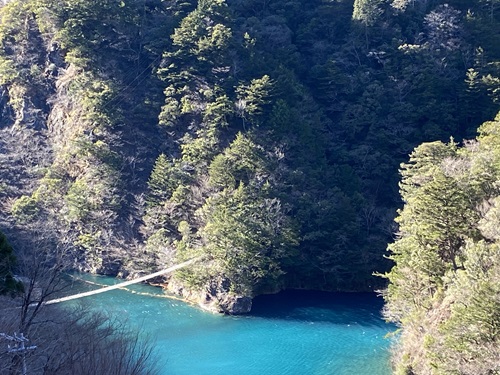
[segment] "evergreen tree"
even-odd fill
[[[374,25],[383,13],[381,6],[383,1],[377,0],[355,0],[353,12],[352,19],[360,22],[366,27]]]
[[[144,1],[76,0],[11,0],[0,6],[0,181],[0,194],[11,210],[0,212],[1,219],[13,234],[48,214],[62,244],[69,245],[80,269],[114,273],[157,268],[192,253],[218,253],[211,241],[226,242],[260,255],[255,237],[232,232],[221,219],[244,221],[235,227],[242,231],[267,227],[257,211],[269,204],[291,223],[299,251],[292,245],[273,263],[281,272],[264,272],[262,278],[225,269],[236,289],[239,279],[252,294],[269,280],[274,286],[340,290],[370,290],[383,282],[372,277],[373,270],[385,271],[390,263],[380,257],[393,232],[393,217],[402,200],[397,191],[398,166],[419,142],[441,141],[419,147],[403,169],[402,197],[406,204],[400,213],[401,238],[391,246],[394,260],[407,266],[396,268],[392,276],[394,292],[408,297],[408,305],[394,298],[389,305],[394,314],[412,310],[423,320],[422,306],[438,303],[448,284],[443,274],[458,273],[467,263],[466,246],[496,232],[490,221],[482,230],[476,225],[495,198],[498,190],[495,121],[482,125],[480,139],[467,142],[465,149],[446,140],[472,137],[478,125],[498,111],[499,54],[497,1],[426,2],[365,0],[339,1],[257,0]],[[194,291],[206,289],[221,276],[217,267],[205,269]],[[250,197],[259,203],[245,211],[239,206]],[[256,275],[265,266],[255,265]],[[413,304],[414,289],[420,292]],[[173,277],[182,281],[184,273]]]
[[[189,181],[189,175],[174,165],[172,161],[168,160],[165,154],[160,154],[156,160],[148,182],[149,192],[149,202],[152,204],[161,204],[171,197],[178,186]]]
[[[12,272],[15,265],[15,258],[13,249],[7,240],[6,236],[0,231],[0,295],[5,294],[14,294],[22,290],[22,283],[14,279]]]
[[[247,187],[242,184],[236,189],[225,189],[220,195],[210,198],[201,209],[200,214],[205,224],[198,234],[205,245],[200,250],[209,257],[209,274],[221,276],[228,281],[231,294],[251,296],[263,291],[280,289],[283,275],[282,262],[293,254],[291,250],[297,243],[296,236],[289,219],[285,214],[279,200],[266,197],[265,191],[259,191],[251,186]]]
[[[473,374],[489,374],[497,372],[500,368],[498,357],[500,317],[498,267],[500,256],[497,231],[498,221],[498,209],[497,204],[500,191],[497,184],[499,177],[500,123],[497,116],[496,121],[486,123],[480,127],[480,134],[477,140],[468,142],[464,148],[458,149],[453,142],[446,144],[435,142],[417,147],[410,157],[410,163],[402,166],[401,194],[405,204],[397,219],[400,226],[399,237],[389,248],[395,267],[386,276],[390,282],[386,295],[386,315],[390,320],[400,323],[402,327],[397,359],[397,369],[400,373]]]

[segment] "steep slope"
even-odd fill
[[[123,275],[153,271],[194,256],[205,255],[206,263],[175,275],[169,287],[222,310],[235,310],[234,301],[241,297],[247,310],[252,296],[285,288],[309,288],[331,290],[372,290],[383,283],[372,272],[387,270],[391,263],[381,256],[395,229],[392,221],[400,201],[397,191],[397,168],[414,146],[423,141],[471,136],[475,128],[498,110],[498,14],[478,2],[420,3],[358,1],[238,0],[160,1],[12,0],[1,7],[2,21],[0,28],[0,107],[0,192],[1,202],[0,223],[14,243],[26,242],[30,232],[43,229],[72,252],[73,265],[81,270]]]
[[[129,248],[137,234],[137,222],[141,215],[135,207],[135,195],[145,189],[145,177],[138,178],[137,174],[151,165],[158,134],[155,125],[159,107],[154,104],[155,96],[162,92],[154,89],[155,75],[150,74],[159,63],[160,58],[144,50],[142,43],[149,35],[138,35],[142,26],[138,7],[123,7],[114,2],[94,4],[87,2],[13,2],[2,7],[5,23],[2,37],[4,48],[2,59],[7,74],[3,74],[4,94],[3,140],[9,158],[2,165],[6,170],[1,179],[10,187],[2,192],[8,197],[18,197],[15,201],[6,200],[7,208],[21,228],[37,227],[42,222],[57,233],[58,241],[71,244],[75,251],[75,265],[81,269],[116,273],[124,262]],[[152,83],[149,91],[142,86]]]
[[[498,226],[499,221],[500,141],[500,113],[494,121],[484,123],[479,129],[480,134],[476,140],[467,141],[461,149],[452,141],[447,144],[439,142],[421,144],[411,155],[410,163],[403,165],[401,191],[405,204],[397,219],[400,226],[399,238],[389,248],[396,265],[386,276],[390,282],[386,297],[386,314],[389,319],[402,325],[402,330],[395,358],[397,374],[491,374],[500,371],[499,329],[500,325],[500,248]]]

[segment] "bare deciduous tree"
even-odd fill
[[[153,345],[131,329],[126,322],[111,315],[96,311],[87,306],[81,305],[71,308],[60,307],[59,305],[45,305],[51,299],[69,285],[61,276],[71,262],[71,255],[68,249],[57,242],[54,233],[44,230],[44,226],[41,222],[38,230],[31,230],[32,239],[28,242],[19,241],[27,245],[18,245],[17,251],[19,267],[18,274],[24,285],[24,291],[17,298],[1,297],[0,304],[2,309],[0,316],[0,341],[0,373],[11,375],[25,374],[36,375],[66,374],[81,375],[107,374],[112,375],[138,375],[155,373],[150,360],[153,354]]]

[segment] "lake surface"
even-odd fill
[[[372,294],[350,294],[292,291],[270,296],[262,296],[255,299],[252,314],[244,316],[225,316],[208,313],[182,302],[166,298],[159,288],[140,285],[81,299],[97,308],[115,312],[154,337],[160,361],[161,374],[184,375],[390,375],[389,354],[390,339],[384,337],[395,328],[385,323],[380,316],[383,301]],[[85,276],[86,280],[108,285],[117,282],[110,278]],[[78,291],[82,291],[82,285],[77,286]]]

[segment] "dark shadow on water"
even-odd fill
[[[252,312],[245,317],[314,323],[322,322],[332,324],[350,326],[360,326],[386,329],[391,332],[396,328],[382,319],[381,312],[383,305],[383,299],[374,293],[333,293],[317,291],[289,290],[277,294],[257,296],[253,301]],[[67,295],[97,289],[103,286],[116,284],[122,280],[92,275],[75,273],[67,276],[68,284],[74,284],[76,288],[70,288],[62,294]],[[166,297],[161,288],[153,288],[143,285],[134,285],[125,288],[129,292],[147,295],[152,297],[157,296]],[[117,292],[110,292],[112,297]]]
[[[355,325],[385,327],[392,330],[392,326],[388,324],[382,319],[381,312],[383,305],[383,299],[374,293],[333,293],[314,291],[289,290],[276,294],[259,296],[254,299],[250,316],[272,319],[289,320],[311,322],[326,322],[341,325]]]

